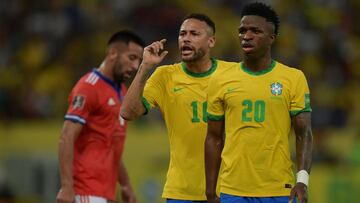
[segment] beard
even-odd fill
[[[121,74],[120,76],[116,74],[114,76],[114,82],[119,85],[124,82],[124,79]]]
[[[194,62],[200,59],[205,55],[205,51],[204,50],[200,48],[201,49],[194,50],[194,54],[189,58],[182,58],[182,61],[187,62]]]
[[[121,65],[122,64],[115,64],[115,67],[113,71],[114,82],[119,85],[123,82],[124,82],[124,76],[121,70],[122,70]]]

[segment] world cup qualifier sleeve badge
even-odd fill
[[[280,95],[282,94],[282,90],[283,86],[282,84],[278,82],[275,82],[270,85],[271,93],[276,96]]]
[[[72,108],[75,109],[82,109],[84,107],[85,101],[85,99],[86,101],[85,96],[81,95],[76,95],[73,99],[72,104]]]

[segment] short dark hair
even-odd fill
[[[208,16],[204,14],[200,13],[193,13],[185,17],[183,21],[187,20],[188,19],[195,19],[205,22],[212,30],[214,35],[216,30],[215,28],[215,24],[212,19]]]
[[[108,45],[109,45],[115,42],[123,42],[127,44],[129,44],[129,42],[133,42],[143,47],[145,46],[145,42],[136,34],[134,32],[127,30],[122,30],[113,34],[110,38],[107,44]]]
[[[272,23],[274,25],[275,29],[275,33],[277,36],[280,22],[277,14],[273,8],[268,5],[265,4],[260,2],[254,2],[256,3],[251,3],[244,6],[243,11],[242,9],[241,17],[248,15],[254,15],[264,17],[267,21]]]

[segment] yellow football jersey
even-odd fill
[[[291,188],[294,183],[294,179],[289,149],[289,138],[291,127],[291,117],[301,112],[311,112],[309,90],[305,76],[301,71],[287,66],[273,60],[271,65],[268,69],[255,73],[244,67],[243,63],[219,70],[214,74],[209,84],[208,93],[208,119],[213,120],[225,120],[226,139],[222,155],[223,166],[221,176],[220,191],[227,194],[256,197],[275,196],[289,196]]]
[[[143,101],[144,105],[148,111],[154,107],[159,107],[166,124],[170,143],[170,162],[163,194],[163,198],[181,199],[188,200],[206,200],[205,191],[204,144],[207,127],[207,104],[206,99],[208,84],[211,76],[216,71],[235,63],[228,62],[212,59],[212,66],[206,73],[195,73],[189,72],[186,68],[185,63],[180,63],[158,67],[148,80],[145,87],[143,95]]]

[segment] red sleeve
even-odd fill
[[[73,89],[69,96],[68,103],[69,101],[69,106],[67,112],[65,116],[65,120],[69,120],[83,124],[85,124],[88,118],[91,113],[96,107],[98,102],[96,92],[94,86],[90,84],[79,81]]]

